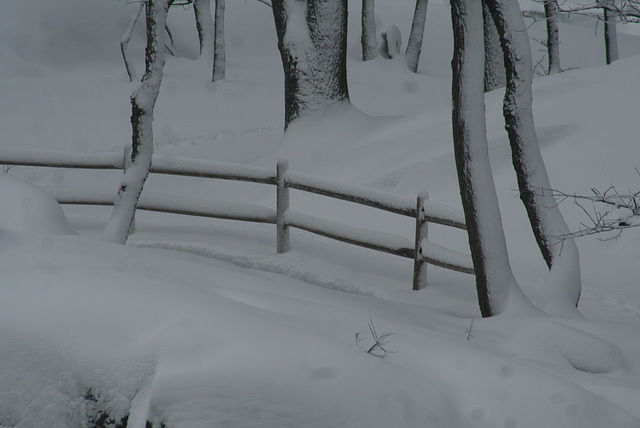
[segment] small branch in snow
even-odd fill
[[[394,333],[384,332],[384,331],[379,335],[377,331],[371,318],[369,318],[369,322],[368,326],[375,343],[366,351],[368,354],[373,355],[380,358],[384,358],[388,353],[395,353],[395,351],[390,351],[386,349],[390,337]],[[357,332],[356,336],[356,340],[358,339],[359,335]]]
[[[475,320],[475,316],[474,318],[472,318],[469,326],[465,332],[467,335],[467,341],[470,341],[473,337],[472,333],[473,325]]]

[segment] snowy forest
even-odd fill
[[[0,414],[0,428],[385,427],[490,427],[640,427],[640,125],[640,1],[624,0],[23,0],[0,4]]]

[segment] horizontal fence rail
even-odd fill
[[[433,264],[444,268],[469,274],[474,274],[473,264],[469,255],[448,249],[428,241],[428,223],[435,223],[466,230],[464,215],[459,211],[442,204],[429,201],[426,193],[418,195],[417,200],[382,191],[334,182],[288,171],[288,162],[284,159],[279,161],[275,172],[268,168],[227,163],[154,155],[150,173],[270,184],[276,186],[276,209],[253,204],[213,200],[204,200],[143,191],[136,208],[144,210],[185,215],[275,224],[277,232],[277,251],[282,254],[290,249],[290,228],[298,229],[350,244],[414,260],[413,289],[418,290],[426,285],[426,264]],[[413,218],[416,222],[415,241],[386,233],[349,226],[289,210],[289,189],[297,190],[346,201]],[[124,155],[108,153],[74,154],[49,151],[18,150],[0,149],[0,164],[60,168],[87,169],[125,169],[129,155],[126,149]],[[60,204],[91,205],[113,205],[116,193],[82,188],[45,187]]]

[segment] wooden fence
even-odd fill
[[[210,201],[145,192],[140,197],[137,209],[186,215],[276,224],[277,253],[284,253],[290,249],[290,228],[296,228],[336,240],[414,260],[413,289],[418,290],[426,286],[426,263],[465,273],[475,274],[470,256],[440,246],[428,241],[428,223],[435,223],[466,230],[463,214],[444,205],[429,201],[427,193],[421,193],[415,200],[386,192],[338,183],[289,171],[287,160],[279,160],[275,173],[267,168],[235,164],[154,155],[150,173],[262,183],[276,186],[276,209],[253,204],[233,202]],[[344,225],[294,211],[289,208],[289,189],[294,189],[343,200],[410,217],[415,219],[415,242],[399,236]],[[0,165],[12,165],[83,169],[124,169],[129,154],[74,154],[46,151],[33,151],[0,149]],[[116,193],[88,189],[72,188],[47,188],[60,204],[95,205],[113,205]]]

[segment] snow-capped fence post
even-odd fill
[[[277,239],[277,253],[281,254],[290,250],[290,242],[289,229],[286,223],[285,215],[287,210],[289,209],[289,189],[286,184],[285,180],[286,172],[288,168],[288,159],[279,159],[277,163],[276,176],[277,174],[276,194],[276,217]]]
[[[427,273],[426,264],[422,256],[421,241],[428,239],[428,222],[425,215],[424,208],[424,204],[429,198],[428,192],[421,192],[417,198],[416,221],[415,245],[413,283],[413,290],[420,290],[426,283],[426,275]]]

